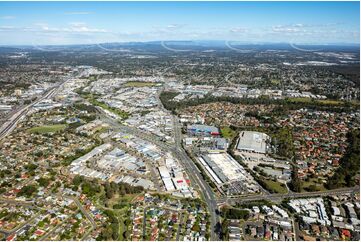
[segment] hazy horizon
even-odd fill
[[[252,43],[270,43],[321,44],[360,44],[359,7],[359,2],[353,2],[0,2],[0,45],[70,45],[108,43],[166,41],[226,41]]]

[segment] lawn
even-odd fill
[[[55,125],[47,125],[35,127],[28,129],[29,132],[34,133],[41,133],[39,134],[46,133],[53,133],[64,130],[67,126],[68,125],[62,124],[59,124]]]
[[[144,82],[138,81],[140,82],[136,81],[129,81],[124,84],[125,87],[148,87],[155,86],[159,84],[161,83],[155,82]]]
[[[222,127],[221,129],[221,133],[224,138],[227,138],[231,140],[237,135],[237,132],[231,129],[230,127],[226,126],[227,127]]]

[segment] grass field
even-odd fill
[[[271,82],[271,84],[276,85],[280,84],[282,82],[278,79],[272,79]]]
[[[117,115],[123,119],[127,119],[128,118],[130,114],[122,110],[115,108],[113,108],[102,102],[97,101],[95,98],[90,97],[89,99],[88,97],[88,101],[92,104],[96,106],[99,106]]]
[[[221,133],[224,138],[227,138],[231,140],[237,135],[237,132],[233,130],[229,127],[222,127],[221,129]]]
[[[133,81],[129,81],[124,84],[125,87],[148,87],[155,86],[159,84],[158,82],[143,82]]]
[[[329,105],[341,105],[345,103],[343,101],[333,100],[318,100],[319,103]]]
[[[67,126],[68,125],[62,124],[58,124],[56,125],[48,125],[35,127],[28,129],[29,132],[34,133],[53,133],[64,130]]]
[[[288,191],[286,187],[281,185],[283,184],[282,183],[271,180],[265,179],[263,179],[263,181],[267,187],[265,188],[268,190],[272,190],[276,193],[287,193]]]
[[[330,105],[334,106],[347,104],[346,103],[346,102],[338,100],[325,99],[323,100],[314,100],[311,98],[304,97],[301,97],[297,98],[287,98],[288,101],[296,103],[310,103],[312,102],[325,105]],[[353,105],[358,105],[358,103],[354,101],[353,102],[349,102]]]
[[[320,183],[317,178],[313,178],[315,179],[311,179],[308,181],[303,181],[301,187],[302,185],[302,190],[303,192],[308,191],[323,191],[328,190],[324,187],[323,183]]]
[[[312,102],[312,99],[311,98],[301,97],[295,97],[293,98],[287,98],[288,101],[293,102],[308,103]]]

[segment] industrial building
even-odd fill
[[[118,148],[115,148],[110,152],[97,161],[98,166],[103,169],[108,170],[114,171],[118,171],[123,169],[135,172],[142,173],[146,170],[146,166],[144,162],[140,159],[128,154],[124,151]]]
[[[158,168],[159,172],[163,182],[166,190],[169,191],[174,191],[175,189],[174,185],[172,181],[171,176],[167,167],[165,166],[161,166],[159,167]]]
[[[238,142],[237,147],[238,150],[265,154],[266,153],[267,153],[269,137],[268,135],[260,132],[250,131],[242,131],[240,133]]]
[[[187,128],[187,133],[191,135],[211,136],[215,136],[220,135],[220,132],[218,128],[214,126],[203,125],[199,124],[194,124],[192,125],[188,125]]]
[[[88,153],[82,156],[75,160],[71,163],[71,166],[76,166],[85,165],[87,161],[88,161],[94,157],[100,156],[101,154],[112,147],[112,145],[110,144],[104,144],[95,148]]]
[[[200,162],[204,167],[215,183],[221,186],[226,183],[230,185],[228,191],[233,194],[240,194],[259,192],[259,187],[251,175],[235,160],[228,154],[224,153],[219,153],[217,154],[213,154],[203,155],[198,158]]]
[[[140,186],[144,188],[145,189],[154,189],[154,183],[151,181],[146,179],[140,178],[135,178],[131,176],[127,175],[123,176],[120,176],[116,177],[113,181],[116,183],[126,183],[133,186]]]

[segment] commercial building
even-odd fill
[[[170,173],[167,167],[165,166],[161,166],[159,167],[158,168],[159,172],[163,182],[166,190],[168,191],[172,191],[175,190],[174,184],[173,184]]]
[[[77,166],[87,164],[85,163],[94,157],[101,155],[104,152],[112,147],[112,145],[110,144],[103,144],[93,149],[93,150],[86,154],[73,161],[71,164],[71,166]]]
[[[200,135],[207,136],[220,135],[220,132],[218,128],[213,126],[204,125],[196,124],[192,124],[194,125],[189,125],[187,126],[187,130],[188,134],[193,135]]]
[[[241,151],[255,152],[258,153],[266,153],[268,148],[268,144],[267,144],[269,140],[270,139],[268,135],[263,133],[252,131],[242,131],[239,136],[238,144],[237,145],[237,149]]]
[[[259,191],[259,186],[250,174],[235,160],[227,153],[215,153],[213,154],[203,155],[198,158],[200,162],[216,184],[221,186],[227,183],[229,188],[227,192],[234,194],[254,193]]]

